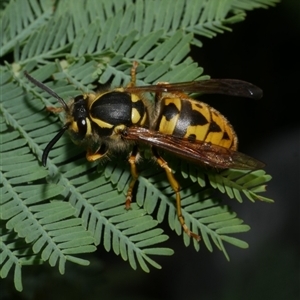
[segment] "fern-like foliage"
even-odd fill
[[[202,46],[201,36],[210,37],[229,29],[231,24],[244,20],[247,10],[275,5],[276,0],[229,0],[225,1],[169,0],[91,0],[72,2],[65,0],[57,1],[54,8],[52,0],[12,0],[3,2],[0,7],[1,27],[1,55],[3,62],[0,67],[1,110],[1,155],[0,178],[1,189],[0,212],[1,249],[0,256],[0,276],[5,279],[10,270],[14,270],[15,285],[18,290],[22,290],[21,271],[23,266],[48,261],[51,266],[58,266],[61,273],[65,270],[66,260],[84,265],[89,263],[79,255],[95,251],[97,245],[102,244],[107,251],[111,250],[129,262],[134,269],[139,266],[148,273],[150,265],[161,268],[153,259],[152,255],[171,255],[173,250],[159,245],[169,238],[158,225],[166,218],[178,235],[182,233],[174,205],[174,194],[161,170],[146,158],[139,166],[141,173],[136,194],[136,201],[128,212],[124,207],[125,195],[130,177],[126,154],[102,163],[98,166],[94,163],[87,163],[81,149],[73,145],[67,136],[62,137],[50,153],[46,169],[40,163],[43,150],[51,138],[61,127],[61,120],[45,110],[46,106],[57,105],[56,100],[29,82],[23,75],[25,70],[40,81],[44,82],[66,101],[78,94],[98,88],[98,84],[125,85],[130,81],[130,70],[133,61],[138,61],[137,84],[142,85],[162,81],[189,81],[204,78],[203,71],[188,55],[190,45]],[[242,203],[242,194],[252,201],[273,201],[260,195],[270,178],[264,171],[246,172],[230,170],[219,173],[201,169],[170,157],[170,164],[181,184],[182,208],[187,226],[200,235],[206,247],[212,252],[214,245],[228,257],[224,241],[245,249],[248,244],[230,235],[250,230],[215,194],[216,189]],[[191,239],[183,233],[184,244],[189,246]],[[201,244],[194,241],[194,246],[197,251]]]

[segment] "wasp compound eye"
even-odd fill
[[[87,122],[85,118],[80,118],[77,120],[78,134],[77,132],[78,136],[79,139],[83,139],[85,136],[87,132]]]

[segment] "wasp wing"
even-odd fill
[[[221,169],[225,169],[229,168],[245,170],[254,170],[263,168],[265,164],[253,158],[242,153],[209,143],[198,141],[191,141],[187,139],[182,139],[171,135],[167,135],[159,132],[140,127],[129,127],[123,134],[123,138],[129,140],[141,142],[155,147],[164,150],[168,151],[181,158],[200,165],[207,165],[214,168]]]
[[[234,96],[244,97],[254,99],[260,99],[263,94],[262,90],[258,87],[248,82],[243,81],[234,79],[208,79],[210,80],[196,81],[185,82],[177,83],[163,83],[155,85],[143,86],[133,86],[125,88],[125,92],[126,91],[130,93],[147,92],[163,93],[167,92],[171,93],[182,92],[192,92],[204,94],[222,94]]]

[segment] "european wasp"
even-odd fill
[[[42,160],[43,165],[46,165],[47,157],[51,149],[64,133],[68,130],[74,142],[85,147],[87,161],[94,161],[116,152],[127,150],[132,178],[127,191],[125,206],[129,210],[132,199],[133,189],[139,175],[136,165],[140,144],[147,144],[151,149],[153,157],[161,168],[165,170],[169,182],[176,195],[176,206],[178,219],[184,230],[188,235],[199,241],[200,236],[190,231],[185,223],[181,210],[180,187],[167,162],[160,155],[159,150],[168,151],[178,157],[202,166],[207,166],[217,169],[225,169],[229,168],[250,170],[261,169],[265,164],[237,151],[237,136],[232,126],[222,114],[207,104],[190,98],[186,93],[193,92],[223,94],[258,99],[262,97],[262,90],[247,82],[231,79],[212,79],[201,81],[174,83],[163,82],[147,86],[136,86],[136,73],[137,63],[134,63],[131,72],[131,82],[125,87],[116,88],[103,92],[82,94],[71,100],[68,104],[52,90],[26,73],[26,77],[33,83],[57,99],[61,103],[61,108],[47,108],[55,113],[64,112],[66,121],[62,128],[46,147],[43,153]],[[154,93],[154,104],[144,96],[146,92]]]

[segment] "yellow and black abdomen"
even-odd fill
[[[237,137],[232,127],[225,117],[216,110],[205,103],[188,98],[177,97],[173,98],[166,97],[161,100],[160,105],[161,105],[160,112],[158,117],[156,130],[169,135],[173,135],[179,138],[185,138],[191,140],[191,142],[196,141],[200,141],[209,142],[215,145],[221,146],[229,149],[236,150],[237,146]]]

